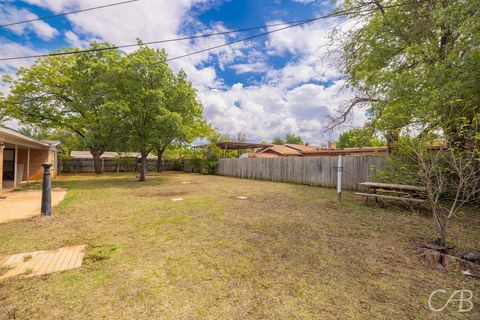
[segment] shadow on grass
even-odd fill
[[[166,182],[168,176],[172,174],[164,172],[159,174],[151,174],[146,176],[146,181],[142,182],[138,181],[138,176],[134,173],[105,173],[101,175],[89,174],[85,174],[77,175],[67,174],[59,176],[54,181],[52,185],[54,187],[72,188],[76,189],[91,190],[119,188],[136,189],[158,185]],[[42,188],[40,184],[38,188]]]

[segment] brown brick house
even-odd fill
[[[60,142],[51,140],[38,140],[20,133],[12,129],[0,126],[0,191],[3,189],[9,189],[17,187],[20,183],[25,182],[39,180],[42,178],[43,170],[42,163],[52,163],[52,176],[57,174],[58,152],[62,148]]]

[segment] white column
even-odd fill
[[[341,203],[342,182],[342,173],[343,169],[342,162],[342,156],[341,153],[338,157],[337,170],[337,202],[340,203]]]
[[[14,164],[14,188],[18,187],[17,186],[17,177],[18,159],[18,145],[15,145],[15,149]]]
[[[26,176],[27,185],[29,181],[30,169],[30,148],[28,148],[27,151],[27,165],[26,172],[27,178]]]

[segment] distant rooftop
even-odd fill
[[[220,142],[216,143],[216,146],[224,150],[237,150],[252,149],[263,148],[273,146],[272,144],[253,143],[235,142],[228,141],[226,142]],[[208,146],[209,145],[202,145],[198,146],[195,146],[195,148],[200,148]]]

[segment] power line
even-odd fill
[[[189,53],[166,60],[169,61],[175,60],[219,48],[266,35],[272,33],[291,28],[304,24],[323,19],[325,19],[337,16],[344,16],[352,14],[365,13],[373,12],[379,10],[376,8],[358,11],[352,11],[365,7],[365,5],[361,5],[353,8],[332,13],[322,16],[314,18],[294,21],[267,25],[246,28],[220,32],[204,34],[199,35],[168,39],[124,45],[88,49],[71,51],[56,52],[45,54],[0,58],[0,61],[6,61],[44,57],[53,56],[59,56],[92,52],[111,50],[146,45],[172,42],[195,39],[242,32],[284,25],[288,25],[285,27],[268,31],[248,37],[236,40],[223,44]],[[385,9],[390,8],[404,6],[412,4],[424,3],[427,0],[420,0],[418,1],[382,7]]]
[[[40,17],[28,20],[21,21],[9,23],[8,24],[0,25],[0,28],[23,24],[37,21],[50,19],[58,17],[63,16],[79,13],[89,11],[105,8],[110,7],[121,5],[134,2],[141,1],[139,0],[129,0],[127,1],[126,1],[115,3],[99,6],[83,9],[73,11],[69,12],[52,15],[48,16]]]
[[[145,45],[165,43],[196,39],[201,38],[205,38],[214,36],[238,33],[277,26],[294,24],[302,22],[309,22],[313,21],[311,18],[302,20],[287,22],[265,25],[232,30],[228,31],[223,31],[219,32],[196,35],[169,39],[158,40],[146,42],[131,44],[111,46],[99,48],[86,49],[82,50],[76,50],[61,52],[56,52],[45,54],[23,56],[3,58],[0,58],[0,61],[16,60],[23,59],[36,58],[50,56],[58,56],[74,54],[85,53],[97,51],[104,51],[109,50],[120,49]]]
[[[261,33],[251,36],[229,42],[219,45],[196,51],[168,59],[165,61],[171,61],[202,53],[241,42],[250,40],[255,38],[260,37],[280,31],[291,28],[311,22],[316,20],[325,19],[337,16],[342,16],[357,13],[367,13],[377,11],[379,10],[376,8],[369,9],[360,11],[351,11],[349,12],[346,10],[333,13],[319,17],[296,22],[285,27]],[[384,9],[387,8],[397,7],[411,4],[422,3],[426,0],[421,0],[419,1],[388,6],[384,6]],[[349,10],[353,10],[364,7],[362,6],[357,6]]]
[[[314,20],[311,20],[307,22],[302,22],[294,24],[281,28],[265,32],[251,36],[236,40],[219,45],[200,50],[189,53],[183,55],[168,59],[165,61],[171,61],[187,57],[193,55],[201,53],[212,50],[226,46],[229,46],[233,44],[249,40],[269,34],[287,29],[294,27],[313,21]]]

